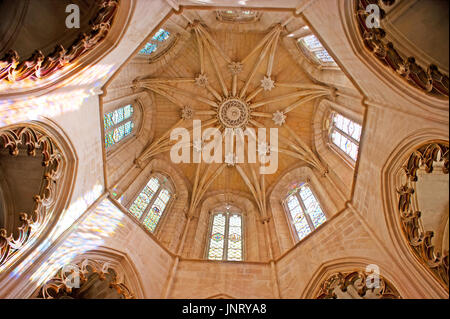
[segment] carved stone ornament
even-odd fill
[[[272,119],[276,125],[281,126],[285,123],[286,117],[286,115],[281,111],[277,111],[273,113]]]
[[[90,22],[91,28],[89,32],[80,34],[73,44],[67,49],[58,44],[52,52],[45,57],[41,51],[36,50],[28,60],[21,61],[17,52],[13,50],[9,50],[0,60],[0,81],[6,81],[11,83],[22,81],[26,79],[33,80],[41,79],[47,77],[70,64],[73,64],[78,58],[94,48],[105,38],[109,31],[119,5],[119,0],[103,0],[99,2],[98,12],[94,19]]]
[[[401,299],[401,297],[396,289],[381,276],[374,277],[372,278],[373,274],[369,274],[363,271],[356,271],[352,272],[338,273],[332,275],[321,284],[320,290],[316,298],[319,299]]]
[[[42,152],[42,164],[44,168],[44,173],[40,193],[33,196],[34,204],[32,212],[20,212],[20,223],[17,230],[18,237],[14,238],[13,234],[4,229],[0,229],[0,265],[3,264],[31,238],[42,230],[45,226],[52,214],[52,209],[56,201],[57,186],[63,170],[63,158],[58,148],[51,139],[43,133],[35,129],[28,127],[13,128],[15,129],[0,130],[0,150],[4,149],[8,149],[11,156],[15,156],[19,155],[19,146],[26,148],[28,156],[36,156],[37,151]]]
[[[397,191],[399,197],[398,206],[400,217],[401,228],[410,247],[418,259],[424,263],[440,282],[448,288],[449,284],[449,257],[447,251],[443,255],[435,250],[432,240],[434,235],[433,231],[428,231],[423,228],[423,224],[421,220],[421,212],[416,209],[413,204],[415,193],[415,183],[418,179],[417,172],[419,168],[424,168],[426,173],[431,173],[433,170],[433,162],[439,162],[443,163],[442,169],[444,174],[448,174],[449,170],[449,148],[448,143],[431,143],[420,147],[411,154],[403,168],[406,179],[405,184],[399,187]]]
[[[181,118],[185,120],[187,120],[192,119],[194,115],[194,110],[188,105],[181,108]]]
[[[438,70],[437,66],[433,65],[429,65],[426,70],[415,62],[415,57],[405,57],[396,50],[394,44],[385,40],[386,36],[386,31],[381,28],[369,28],[366,24],[366,19],[370,13],[366,12],[365,8],[370,4],[377,4],[380,8],[380,19],[384,19],[385,11],[381,8],[392,5],[395,2],[391,0],[356,0],[356,17],[360,33],[367,49],[371,51],[373,55],[385,65],[393,70],[411,84],[425,92],[435,95],[449,97],[449,77]]]
[[[76,264],[69,264],[58,270],[55,276],[45,283],[40,289],[38,297],[44,299],[80,299],[86,295],[97,297],[95,293],[89,293],[88,291],[96,281],[101,281],[107,283],[107,287],[112,288],[115,293],[122,299],[134,299],[133,293],[122,283],[122,279],[118,277],[118,273],[108,262],[100,262],[89,259],[85,259],[81,262]]]
[[[261,86],[264,90],[265,91],[270,91],[276,86],[274,85],[275,81],[273,80],[272,80],[270,76],[264,76],[263,80],[261,80]]]
[[[206,75],[204,74],[199,74],[195,79],[196,86],[197,85],[201,87],[206,87],[208,83],[208,79]]]
[[[231,62],[228,66],[229,69],[232,75],[236,75],[240,73],[241,72],[243,68],[243,64],[240,62]]]
[[[218,117],[220,122],[223,127],[228,128],[244,128],[247,124],[249,120],[250,116],[250,111],[248,105],[244,100],[237,98],[230,98],[223,101],[223,103],[219,106],[218,111]]]

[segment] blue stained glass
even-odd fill
[[[144,47],[138,52],[141,54],[150,55],[158,49],[158,43],[156,42],[165,42],[170,36],[170,32],[163,29],[159,29],[161,30],[158,30],[154,36],[153,36],[151,41],[146,43]]]
[[[120,108],[104,115],[104,126],[105,130],[106,130],[114,126],[131,117],[133,113],[133,108],[130,104]]]
[[[154,40],[156,40],[162,42],[168,39],[170,35],[171,34],[167,31],[163,29],[161,29],[151,38]]]
[[[157,45],[149,42],[150,43],[146,43],[146,44],[139,52],[139,53],[149,55],[157,50]]]
[[[133,112],[133,107],[130,105],[125,105],[127,106],[123,107],[124,113],[124,118],[126,119],[132,116]]]
[[[125,137],[131,134],[134,125],[132,121],[129,121],[115,128],[111,131],[106,133],[105,136],[105,147],[107,148],[114,144],[118,143],[119,142]]]

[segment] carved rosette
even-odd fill
[[[125,299],[135,299],[133,294],[122,281],[114,267],[107,262],[100,262],[89,259],[85,259],[78,264],[71,264],[58,270],[55,276],[45,283],[41,288],[39,292],[39,298],[48,299],[76,298],[76,293],[81,289],[83,289],[90,279],[98,276],[98,279],[102,281],[107,280],[109,281],[109,287],[113,288]],[[79,287],[74,287],[74,283],[79,283]]]
[[[435,65],[429,65],[426,70],[421,66],[417,64],[414,57],[405,57],[396,50],[393,43],[386,41],[386,30],[379,28],[369,28],[366,24],[366,19],[370,13],[366,11],[366,7],[370,4],[377,4],[380,8],[380,20],[384,19],[385,13],[383,7],[391,6],[394,2],[393,0],[356,0],[356,13],[355,13],[360,33],[365,46],[379,60],[385,65],[394,71],[411,84],[420,89],[426,92],[434,95],[448,97],[449,95],[449,79],[448,75],[441,73]]]
[[[241,128],[245,129],[246,125],[247,125],[250,118],[250,110],[248,104],[244,100],[237,98],[233,97],[224,100],[220,106],[219,105],[217,116],[222,127],[227,128]]]
[[[67,49],[58,44],[52,52],[45,57],[41,51],[36,50],[31,57],[24,61],[20,62],[20,58],[17,52],[13,50],[9,50],[0,60],[0,81],[6,81],[12,83],[22,81],[26,79],[35,80],[47,77],[66,66],[75,62],[78,58],[94,48],[105,38],[109,31],[119,5],[119,0],[100,0],[98,8],[98,12],[94,19],[90,22],[91,28],[89,32],[80,34],[73,44]]]
[[[398,208],[400,216],[401,228],[411,249],[419,260],[426,265],[439,281],[447,287],[449,284],[449,260],[448,251],[443,254],[436,251],[432,241],[434,235],[433,231],[428,231],[423,228],[423,224],[421,220],[421,212],[413,205],[415,193],[415,183],[418,179],[417,172],[419,168],[424,168],[426,173],[432,173],[434,162],[439,162],[443,163],[442,171],[447,175],[449,171],[449,147],[448,143],[431,143],[422,146],[415,150],[409,157],[403,169],[406,180],[405,184],[400,186],[397,191],[399,197],[398,202]]]
[[[20,212],[20,224],[17,231],[18,237],[16,238],[5,229],[0,229],[0,265],[2,265],[31,238],[42,230],[51,216],[53,211],[53,207],[56,201],[57,183],[62,174],[64,164],[63,157],[61,153],[50,137],[35,129],[28,127],[21,127],[13,129],[0,130],[0,150],[4,149],[8,149],[10,156],[17,156],[19,153],[19,147],[21,146],[26,148],[28,156],[35,156],[38,149],[42,154],[42,165],[45,166],[42,185],[40,192],[33,197],[34,201],[34,209],[30,212]]]
[[[352,296],[353,298],[372,299],[401,299],[401,297],[397,290],[388,282],[379,275],[377,279],[377,284],[373,285],[372,279],[368,276],[372,275],[362,271],[356,271],[352,272],[338,273],[332,275],[321,284],[319,292],[316,297],[318,299],[335,299],[339,297],[338,292],[343,294]]]

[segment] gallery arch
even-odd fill
[[[0,255],[0,265],[10,266],[19,256],[23,256],[29,250],[43,239],[44,234],[48,234],[57,221],[68,199],[73,182],[75,166],[74,155],[62,137],[52,129],[41,123],[32,122],[15,125],[0,129],[0,168],[2,176],[1,190],[2,200],[1,206]]]

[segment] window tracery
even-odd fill
[[[284,203],[286,209],[292,226],[298,239],[300,241],[326,221],[326,217],[318,201],[307,183],[299,183],[292,186]]]
[[[171,187],[167,178],[160,174],[153,176],[137,196],[129,208],[129,212],[149,231],[153,233],[159,223],[161,218],[167,207],[172,196],[172,192]]]
[[[314,63],[323,66],[336,66],[334,59],[330,56],[328,52],[314,34],[309,34],[299,38],[297,41],[298,44],[303,53]]]
[[[330,119],[331,124],[329,130],[329,139],[337,148],[348,156],[352,161],[356,161],[357,159],[362,128],[361,125],[334,111],[335,112],[331,112]]]
[[[133,119],[134,110],[133,106],[129,104],[111,112],[104,114],[105,145],[106,150],[107,149],[123,140],[127,136],[131,135],[134,127],[134,117]]]
[[[248,23],[255,22],[259,20],[261,16],[261,13],[257,11],[242,9],[231,9],[227,10],[224,10],[216,11],[216,14],[217,20],[224,22],[229,22]]]
[[[243,260],[243,219],[241,213],[226,209],[225,210],[221,210],[213,214],[211,218],[211,224],[209,234],[208,248],[207,255],[207,259],[212,260],[218,260],[239,261]]]
[[[424,186],[429,189],[433,189],[433,193],[448,193],[449,153],[449,146],[448,141],[426,143],[415,149],[404,163],[402,167],[401,179],[396,183],[400,184],[396,190],[398,198],[398,217],[401,229],[409,246],[415,255],[447,289],[449,285],[449,266],[448,233],[446,237],[447,245],[443,245],[435,240],[440,238],[439,229],[429,222],[431,216],[441,216],[441,221],[448,223],[448,197],[442,194],[440,200],[435,199],[431,205],[425,200],[420,201],[420,193],[424,191]],[[445,179],[432,179],[425,185],[421,184],[427,177],[431,177],[436,169]],[[439,208],[443,206],[447,208],[440,212]]]
[[[155,34],[151,39],[150,41],[146,43],[144,47],[139,51],[139,54],[148,56],[152,55],[156,51],[160,52],[161,51],[168,46],[169,42],[170,42],[171,34],[170,32],[166,30],[161,28]]]

